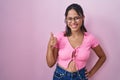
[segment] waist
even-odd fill
[[[60,71],[64,73],[68,76],[77,75],[85,74],[85,70],[86,72],[85,67],[81,69],[74,72],[70,72],[66,70],[58,65],[56,67],[56,71]]]
[[[60,58],[57,62],[60,66],[61,67],[67,70],[68,67],[71,62],[71,60],[60,60]],[[86,65],[86,61],[74,61],[76,65],[76,70],[79,70],[85,67]]]

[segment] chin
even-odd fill
[[[71,28],[71,30],[79,30],[80,28],[81,27],[77,27],[75,28]]]
[[[79,31],[79,29],[71,29],[71,31],[75,31],[73,32]]]

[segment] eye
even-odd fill
[[[73,19],[77,20],[81,18],[80,17],[76,17]]]
[[[72,22],[72,20],[76,21],[76,22],[80,20],[82,17],[80,16],[74,16],[76,17],[71,18],[73,17],[67,17],[66,20],[68,22]]]
[[[72,20],[72,18],[70,17],[68,18],[66,19],[68,20]]]

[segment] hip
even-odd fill
[[[85,70],[86,72],[85,67],[75,72],[70,72],[57,65],[53,76],[53,80],[88,80],[85,75]]]

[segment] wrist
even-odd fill
[[[91,71],[90,72],[89,70],[88,76],[90,79],[93,75]]]

